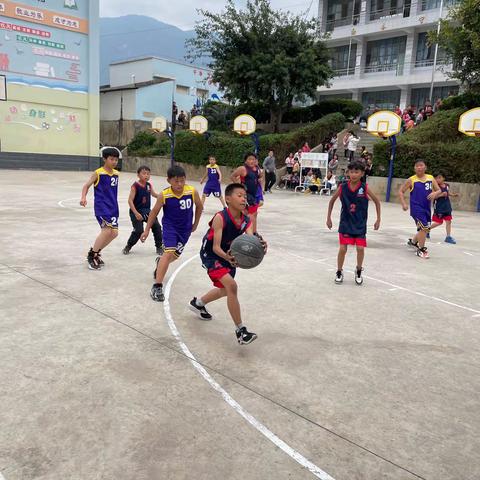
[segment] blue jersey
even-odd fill
[[[181,194],[177,196],[173,191],[171,187],[164,189],[162,193],[164,205],[163,206],[163,214],[162,225],[168,229],[183,232],[191,232],[193,220],[194,196],[195,189],[191,186],[185,185]]]
[[[151,185],[148,181],[145,186],[142,185],[138,182],[136,182],[132,185],[135,189],[135,196],[133,202],[136,210],[140,213],[145,214],[150,212],[151,206],[151,193],[152,189]]]
[[[112,174],[108,172],[102,167],[95,171],[97,178],[96,182],[94,184],[94,210],[97,217],[119,217],[119,210],[117,198],[118,192],[118,170],[112,170]]]
[[[410,213],[413,218],[421,218],[426,215],[429,217],[431,210],[431,205],[430,201],[427,197],[432,193],[433,185],[433,176],[426,174],[423,179],[419,179],[416,175],[410,177],[411,184],[410,193]]]
[[[249,217],[242,214],[239,223],[233,218],[229,209],[225,208],[224,210],[216,214],[222,216],[223,226],[221,242],[220,246],[224,252],[228,252],[230,249],[231,243],[239,236],[245,233],[251,224]],[[202,245],[200,253],[202,260],[213,259],[224,261],[226,261],[216,255],[213,250],[214,230],[212,226],[213,222],[213,218],[209,223],[209,229],[203,239]]]
[[[440,197],[435,200],[434,211],[436,215],[446,216],[450,216],[452,213],[452,207],[449,196],[449,185],[445,182],[442,186],[438,185],[443,193],[447,193],[447,197]]]
[[[258,168],[253,169],[245,164],[244,166],[247,172],[245,177],[241,177],[241,183],[245,186],[247,193],[247,201],[249,206],[257,205],[258,203],[256,199],[259,182],[259,173]]]
[[[367,197],[368,185],[364,182],[359,182],[355,191],[351,187],[351,181],[340,184],[340,199],[342,204],[339,229],[339,233],[355,236],[362,236],[366,235],[367,228],[368,208],[368,195]]]
[[[207,165],[208,177],[206,185],[210,187],[219,185],[219,179],[220,177],[219,172],[219,168],[217,164],[213,165],[208,164],[210,165]]]

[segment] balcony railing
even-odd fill
[[[432,67],[434,63],[434,59],[428,59],[424,60],[416,60],[414,64],[415,68],[430,67]],[[446,65],[451,64],[451,60],[447,58],[437,58],[437,65]]]
[[[349,67],[351,68],[335,69],[334,70],[334,76],[337,77],[341,77],[355,74],[355,67]]]
[[[327,32],[330,32],[339,27],[351,25],[357,25],[359,22],[360,18],[360,14],[356,14],[356,15],[338,19],[331,20],[327,20],[326,24],[326,28]]]
[[[370,11],[369,17],[371,21],[387,19],[395,17],[405,18],[410,16],[410,6],[397,7],[397,8],[393,7],[379,10]]]
[[[403,75],[404,67],[404,62],[396,63],[379,63],[367,65],[364,69],[364,73],[374,73],[387,72],[391,71],[395,73],[396,76]]]
[[[427,10],[436,9],[440,7],[441,1],[442,0],[422,0],[421,5],[421,10],[423,11]],[[450,7],[456,4],[460,0],[444,0],[444,6],[449,7]]]

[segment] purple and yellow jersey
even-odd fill
[[[117,198],[118,190],[118,170],[113,170],[111,174],[102,167],[95,171],[97,178],[96,182],[94,184],[94,210],[96,216],[109,217],[119,217],[119,210]]]
[[[163,206],[163,217],[162,222],[163,226],[176,231],[185,232],[191,232],[193,220],[194,196],[195,188],[185,184],[183,191],[180,195],[176,195],[173,191],[171,187],[164,189],[162,193],[164,205]]]
[[[426,174],[423,179],[419,179],[416,175],[410,177],[411,184],[410,193],[410,213],[413,218],[421,218],[423,214],[428,213],[429,216],[431,212],[431,202],[427,197],[433,192],[433,175]]]
[[[210,186],[219,185],[219,177],[220,179],[219,172],[219,168],[217,164],[212,165],[208,164],[210,165],[207,165],[208,177],[206,185]]]

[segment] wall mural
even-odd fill
[[[79,93],[88,93],[88,38],[83,31],[88,25],[88,8],[85,1],[71,0],[27,0],[21,4],[4,0],[0,0],[0,74],[7,74],[7,83],[44,87]],[[47,6],[52,10],[45,10]]]

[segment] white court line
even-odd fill
[[[78,197],[71,197],[73,198],[68,198],[60,201],[58,202],[58,206],[60,206],[62,208],[68,209],[77,210],[77,208],[69,207],[64,205],[64,201],[65,202],[73,200],[78,200]],[[0,480],[2,480],[1,477]],[[78,205],[80,206],[79,203]]]
[[[464,251],[463,253],[469,256],[474,256],[474,254],[467,252]]]
[[[0,472],[0,480],[5,480],[5,478]]]
[[[313,475],[322,480],[334,480],[332,477],[291,447],[277,436],[233,399],[228,392],[221,387],[198,361],[183,341],[172,316],[170,308],[169,300],[171,289],[177,275],[192,261],[198,257],[198,255],[194,255],[179,266],[172,275],[166,285],[165,292],[164,310],[168,325],[177,342],[194,367],[213,389],[220,393],[224,400],[229,405],[241,416],[275,445],[283,451],[303,467],[310,471]]]
[[[442,303],[480,315],[480,311],[466,306],[462,305],[434,296],[429,295],[424,293],[406,288],[371,276],[363,275],[364,278],[375,281],[384,285],[390,286],[390,287],[401,290],[426,298]],[[310,262],[315,260],[305,257],[299,255],[293,254],[287,250],[280,248],[279,249],[294,257],[309,261]],[[325,260],[326,259],[318,260],[318,263]],[[346,270],[352,273],[354,271]]]

